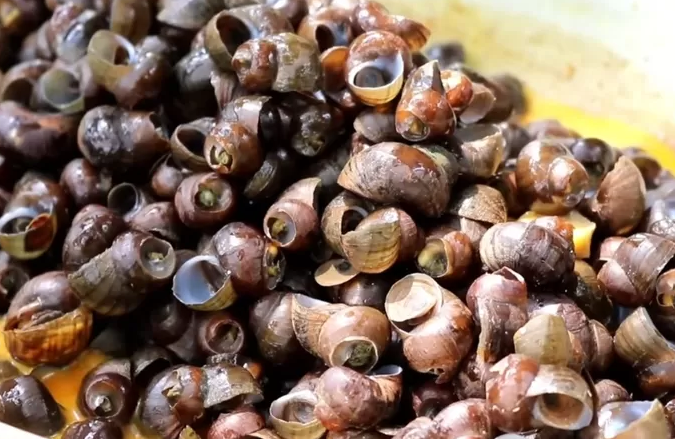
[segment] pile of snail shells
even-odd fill
[[[554,120],[518,123],[527,106],[520,81],[509,74],[485,76],[464,64],[464,48],[456,42],[425,47],[431,33],[424,25],[368,0],[47,0],[7,0],[0,9],[0,277],[4,342],[11,357],[0,361],[0,421],[42,436],[60,435],[65,439],[123,439],[131,424],[147,438],[418,439],[469,438],[670,438],[675,432],[675,220],[675,178],[639,147],[619,150],[598,139],[585,138]],[[107,358],[73,386],[80,421],[67,425],[64,404],[40,379],[44,374],[76,362],[88,350],[102,351]]]

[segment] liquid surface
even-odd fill
[[[46,367],[38,368],[33,371],[34,375],[44,383],[56,401],[61,407],[67,424],[87,418],[77,408],[77,399],[79,387],[85,376],[89,371],[107,359],[105,355],[96,351],[88,351],[83,354],[69,366],[61,369]],[[4,337],[0,337],[0,360],[10,360],[20,370],[24,373],[31,373],[31,368],[13,360],[6,348]],[[135,426],[131,425],[125,429],[125,439],[146,439]],[[0,327],[4,327],[4,319],[0,319]],[[52,437],[56,439],[60,438],[60,433]]]
[[[617,147],[639,146],[658,159],[663,166],[675,173],[675,151],[651,135],[616,121],[589,115],[582,111],[544,99],[528,91],[529,111],[523,119],[523,123],[540,119],[558,119],[564,125],[578,132],[585,137],[598,137]],[[105,360],[105,356],[97,352],[87,352],[67,368],[60,370],[46,369],[40,372],[42,379],[56,400],[63,408],[64,415],[69,423],[86,418],[78,411],[76,403],[78,388],[87,372]],[[125,439],[148,439],[139,433],[135,426],[128,426],[125,432]],[[0,337],[0,360],[11,359],[5,347],[4,337]],[[28,373],[31,368],[15,363],[22,371]],[[0,321],[0,325],[4,327],[4,322]]]
[[[654,136],[633,127],[614,120],[592,115],[580,110],[548,100],[528,91],[529,112],[523,117],[523,123],[541,119],[557,119],[565,126],[576,131],[586,137],[595,137],[603,140],[614,146],[621,148],[636,146],[640,147],[658,160],[663,167],[675,173],[675,148],[664,143]]]

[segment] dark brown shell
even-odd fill
[[[536,225],[517,222],[507,222],[492,226],[485,234],[481,240],[480,247],[481,260],[489,270],[495,271],[503,267],[508,267],[524,277],[528,285],[537,286],[549,283],[559,282],[573,274],[575,256],[571,244],[557,233]]]
[[[598,273],[598,281],[600,285],[611,299],[620,305],[634,307],[649,304],[653,299],[658,276],[675,255],[675,243],[659,236],[650,234],[635,234],[622,242],[611,259],[604,264]]]
[[[1,381],[0,386],[0,421],[7,424],[40,436],[50,436],[56,433],[63,427],[65,420],[59,406],[47,388],[37,378],[30,376],[23,376]]]
[[[90,163],[82,158],[77,158],[68,163],[61,173],[60,184],[73,200],[76,206],[80,208],[90,204],[105,204],[108,193],[112,187],[112,177],[110,172],[104,169],[98,170]]]
[[[427,216],[438,217],[446,211],[450,198],[450,189],[456,180],[458,167],[455,158],[441,147],[417,147],[399,143],[385,142],[373,146],[351,157],[338,178],[338,184],[348,190],[375,202],[395,204],[399,203]]]
[[[127,228],[123,219],[106,207],[98,205],[89,205],[84,208],[74,217],[72,225],[67,234],[63,245],[62,256],[63,268],[67,271],[74,271],[94,257],[108,248],[117,236]]]
[[[101,314],[108,315],[118,315],[127,313],[137,308],[145,297],[168,283],[174,274],[176,263],[174,250],[169,243],[144,232],[130,231],[119,235],[108,249],[90,260],[68,276],[69,282],[77,296],[90,308]]]
[[[107,106],[101,106],[88,111],[81,120],[78,132],[78,145],[85,158],[97,168],[108,168],[119,173],[129,169],[141,169],[149,167],[162,155],[169,151],[169,141],[163,131],[162,122],[157,114],[151,112],[129,111],[117,107]]]
[[[258,230],[240,222],[234,222],[223,227],[215,234],[212,240],[214,250],[223,268],[230,271],[231,279],[235,289],[239,293],[256,297],[264,295],[275,287],[283,276],[285,268],[285,260],[281,251],[275,244],[270,241]]]
[[[8,311],[4,328],[4,335],[8,350],[13,357],[26,364],[35,365],[43,364],[62,365],[69,363],[83,351],[89,343],[93,322],[92,312],[82,307],[67,279],[66,273],[61,271],[52,271],[34,277],[22,287],[13,300]]]
[[[34,112],[13,101],[5,101],[0,104],[0,153],[9,155],[29,164],[45,163],[45,161],[64,162],[71,158],[75,149],[75,137],[79,116],[54,113],[40,113]]]
[[[234,190],[228,182],[222,179],[215,173],[204,173],[194,175],[187,178],[178,186],[174,200],[178,215],[185,225],[192,228],[209,228],[216,227],[226,222],[233,213],[236,205],[236,196]]]

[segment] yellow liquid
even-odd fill
[[[528,91],[529,111],[522,119],[524,123],[540,119],[559,119],[563,125],[576,131],[584,136],[600,138],[617,147],[638,146],[659,160],[663,166],[675,173],[675,150],[660,141],[656,137],[624,124],[608,119],[591,115],[577,109],[546,100]],[[105,356],[97,352],[87,352],[66,368],[48,373],[43,380],[56,400],[63,408],[64,414],[68,422],[84,419],[83,415],[77,409],[76,401],[79,385],[87,372],[105,360]],[[147,439],[140,433],[134,425],[127,427],[125,434],[125,439]],[[11,359],[5,347],[4,338],[0,336],[0,359]],[[14,363],[24,372],[29,372],[30,368]]]
[[[595,137],[603,140],[614,146],[621,148],[636,146],[640,147],[646,152],[656,158],[663,167],[675,173],[675,145],[669,146],[654,136],[636,128],[611,119],[591,115],[581,110],[548,100],[527,91],[529,106],[529,111],[522,119],[523,123],[543,119],[558,119],[564,126],[574,130],[586,137]]]
[[[37,376],[41,379],[61,408],[67,425],[87,418],[77,409],[77,398],[80,384],[88,372],[109,358],[97,351],[87,351],[81,355],[67,367],[52,370],[46,369],[44,373],[40,372]],[[0,337],[0,360],[10,360],[22,373],[30,373],[32,368],[17,362],[11,358],[6,348],[4,337]],[[130,425],[125,428],[124,439],[147,439],[138,430],[135,425]],[[4,319],[0,319],[0,327],[4,327]],[[60,438],[61,433],[54,435],[54,439]]]

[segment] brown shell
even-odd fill
[[[474,322],[470,310],[452,293],[442,288],[429,276],[417,273],[406,276],[391,287],[385,302],[386,315],[403,340],[403,352],[412,369],[422,373],[430,373],[438,376],[437,383],[448,382],[456,373],[464,357],[468,355],[473,343]]]
[[[504,267],[508,267],[523,276],[527,283],[535,287],[549,283],[557,282],[570,276],[573,272],[575,258],[572,246],[568,241],[558,234],[542,227],[530,223],[512,222],[507,222],[494,225],[486,232],[480,242],[480,251],[481,259],[488,269],[494,271]]]
[[[230,275],[235,289],[238,293],[255,297],[261,296],[274,289],[282,277],[285,269],[285,259],[279,247],[267,239],[260,231],[241,222],[234,222],[224,226],[214,236],[212,240],[214,250],[223,268],[230,271]]]
[[[292,32],[293,28],[289,21],[281,14],[271,7],[265,4],[235,7],[221,12],[212,17],[206,25],[204,33],[204,45],[210,56],[215,62],[219,69],[226,70],[232,70],[232,58],[239,46],[249,40],[263,37],[284,32]]]
[[[413,69],[412,56],[410,49],[404,41],[394,34],[384,31],[370,31],[359,36],[351,43],[344,70],[346,83],[357,98],[366,105],[374,106],[393,101],[398,95],[403,86],[405,76]]]
[[[419,147],[390,142],[385,142],[373,146],[351,157],[338,178],[340,186],[367,199],[384,204],[401,204],[427,216],[438,217],[444,213],[450,200],[450,190],[457,177],[457,164],[453,156],[440,147]]]
[[[177,213],[182,223],[191,228],[213,228],[225,223],[233,215],[237,199],[233,188],[227,181],[222,179],[215,173],[202,173],[189,176],[184,179],[178,187],[174,199]]]
[[[568,212],[581,202],[589,186],[589,177],[583,165],[577,161],[565,145],[558,140],[551,138],[533,141],[524,147],[519,153],[516,165],[516,182],[519,190],[525,198],[533,204],[532,209],[542,214],[562,214]]]
[[[122,218],[104,206],[96,205],[88,205],[75,216],[63,244],[62,253],[63,268],[67,271],[74,271],[94,257],[106,250],[120,233],[126,230],[127,226]]]
[[[75,293],[85,305],[101,314],[108,315],[119,315],[128,313],[137,308],[147,295],[166,285],[174,274],[176,263],[174,250],[169,243],[144,232],[130,231],[119,235],[108,249],[90,260],[68,276],[69,282]]]
[[[42,255],[49,249],[57,235],[59,228],[65,226],[68,220],[68,199],[60,185],[46,177],[32,172],[28,172],[15,184],[13,196],[6,205],[3,214],[0,218],[0,245],[2,249],[13,257],[22,260],[34,259]]]
[[[611,259],[604,264],[598,273],[598,281],[601,287],[612,300],[621,305],[635,307],[649,304],[654,296],[656,283],[660,273],[672,259],[675,254],[675,243],[659,236],[650,234],[635,234],[622,242]]]
[[[605,229],[613,235],[625,235],[634,229],[641,220],[646,209],[646,188],[644,180],[640,171],[631,160],[625,157],[620,157],[612,169],[603,179],[591,203],[590,208]]]
[[[413,142],[419,142],[435,138],[448,138],[454,130],[456,124],[454,113],[444,95],[445,91],[441,80],[440,71],[437,61],[432,61],[413,71],[408,77],[403,88],[401,98],[398,103],[395,116],[396,131],[407,140]]]
[[[357,4],[352,13],[354,25],[362,32],[367,32],[375,30],[387,31],[395,34],[402,38],[412,51],[419,50],[425,45],[430,35],[430,30],[421,23],[404,16],[391,14],[384,5],[376,1],[362,1]]]
[[[267,211],[263,220],[263,230],[266,236],[282,248],[292,251],[306,250],[313,244],[319,231],[318,202],[318,197],[321,186],[321,178],[307,178],[298,181],[287,188]]]
[[[528,322],[528,302],[527,289],[524,279],[517,273],[508,268],[503,268],[493,273],[480,276],[470,285],[466,299],[468,307],[474,315],[477,325],[481,329],[477,351],[477,359],[486,363],[494,363],[505,356],[513,352],[514,333]]]
[[[92,312],[81,305],[69,284],[65,272],[53,271],[36,276],[24,285],[14,298],[8,312],[4,328],[4,335],[8,350],[14,358],[24,363],[32,365],[46,364],[53,365],[64,365],[71,361],[81,353],[89,343],[93,322]]]
[[[90,163],[82,158],[76,158],[67,164],[62,171],[60,179],[60,184],[73,200],[76,206],[80,208],[90,204],[105,204],[108,193],[112,187],[112,176],[110,172],[104,169],[98,170]]]
[[[40,113],[32,111],[13,101],[5,101],[0,103],[0,152],[18,158],[28,164],[35,164],[51,160],[55,162],[64,162],[71,158],[75,149],[75,137],[79,115],[69,115],[54,113]]]
[[[297,31],[298,34],[310,40],[314,40],[322,53],[336,46],[349,46],[354,37],[354,32],[351,23],[350,11],[343,8],[329,6],[320,9],[315,13],[305,16],[299,25]]]
[[[489,224],[495,224],[506,222],[508,217],[506,201],[499,191],[489,186],[478,184],[465,187],[455,194],[448,208],[449,213],[465,218]]]
[[[149,167],[162,155],[169,151],[170,146],[169,141],[163,132],[162,123],[158,115],[152,112],[136,111],[128,111],[118,107],[106,106],[100,106],[89,111],[82,118],[78,131],[78,145],[85,158],[97,168],[107,168],[122,172],[127,169],[141,169]]]
[[[316,395],[320,399],[314,410],[314,414],[329,431],[341,431],[349,428],[366,429],[374,427],[394,414],[398,407],[402,389],[402,369],[397,366],[384,366],[380,371],[376,371],[369,375],[363,375],[350,369],[342,367],[333,367],[327,370],[321,377],[316,389]]]
[[[318,48],[315,43],[293,33],[284,32],[278,34],[247,41],[238,47],[232,60],[232,66],[238,77],[241,84],[249,91],[256,92],[276,91],[281,92],[305,92],[312,93],[318,89],[322,81],[322,72]]]

